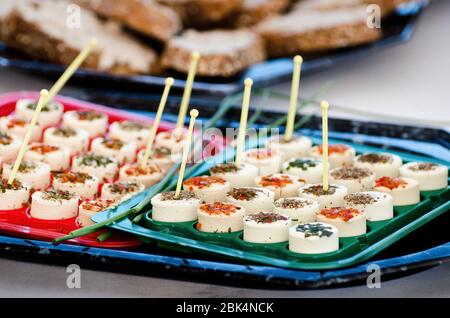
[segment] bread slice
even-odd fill
[[[393,12],[396,8],[399,2],[404,0],[303,0],[295,5],[294,10],[302,9],[317,10],[333,10],[338,9],[355,7],[363,5],[367,6],[373,4],[380,6],[381,12],[383,16],[387,15]]]
[[[323,11],[317,10],[301,10],[293,11],[286,15],[274,17],[262,22],[256,26],[257,32],[264,38],[269,55],[274,57],[281,56],[292,55],[300,53],[312,53],[335,49],[355,46],[375,41],[381,37],[382,33],[380,29],[367,27],[367,20],[366,6],[358,6],[356,7]]]
[[[180,36],[169,41],[167,47],[162,56],[162,65],[167,68],[173,69],[185,73],[189,70],[190,56],[193,51],[198,51],[201,55],[198,66],[197,74],[201,76],[210,76],[227,77],[235,74],[243,70],[252,64],[260,62],[265,59],[265,54],[263,42],[258,35],[248,30],[215,30],[202,32],[191,30],[186,31]]]
[[[161,5],[153,0],[75,0],[75,2],[95,12],[101,16],[114,19],[131,29],[161,41],[165,42],[181,30],[181,21],[177,13],[170,8]]]
[[[160,3],[170,7],[177,11],[182,19],[185,26],[189,27],[205,29],[217,26],[220,24],[233,14],[237,12],[242,6],[243,0],[156,0]]]
[[[282,12],[287,8],[289,4],[289,0],[244,0],[242,7],[240,11],[237,15],[231,17],[229,25],[236,27],[246,27],[254,25],[269,17],[277,14]]]
[[[50,0],[38,0],[17,4],[12,12],[5,17],[2,26],[2,38],[6,45],[19,50],[35,59],[68,65],[86,45],[91,37],[95,37],[98,43],[97,47],[85,61],[84,67],[117,74],[126,74],[149,73],[155,67],[157,56],[153,50],[142,45],[130,36],[124,33],[116,23],[102,23],[94,14],[89,11],[82,9],[81,14],[81,23],[79,28],[70,28],[67,23],[67,8],[72,2],[61,0],[56,1]]]

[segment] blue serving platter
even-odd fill
[[[403,43],[409,40],[413,33],[416,20],[423,8],[427,5],[427,1],[419,1],[400,6],[395,13],[382,21],[383,35],[382,39],[373,43],[357,47],[332,51],[318,55],[305,56],[302,70],[304,74],[329,67],[341,61],[361,55],[366,55],[384,48]],[[193,88],[195,93],[213,96],[217,95],[222,96],[235,92],[241,88],[243,80],[248,77],[253,78],[255,87],[262,87],[278,83],[290,77],[292,70],[292,62],[289,57],[269,60],[252,66],[245,71],[231,78],[197,78]],[[119,91],[143,91],[148,92],[150,88],[164,87],[165,76],[170,75],[176,78],[173,88],[180,90],[185,86],[184,75],[176,74],[164,74],[160,76],[147,75],[135,76],[116,76],[91,70],[79,69],[73,77],[75,83],[83,87],[114,90]],[[64,66],[31,60],[15,51],[9,50],[0,42],[0,67],[7,67],[43,75],[56,77],[63,72]]]

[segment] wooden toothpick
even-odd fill
[[[291,87],[290,102],[284,138],[286,142],[292,139],[294,127],[295,119],[297,111],[298,100],[299,90],[300,77],[301,73],[301,67],[303,59],[299,54],[293,58],[294,66]]]
[[[328,119],[328,115],[329,103],[326,101],[322,101],[320,105],[322,110],[322,141],[323,175],[323,190],[327,192],[329,188],[328,171]]]
[[[247,78],[244,83],[245,87],[244,88],[242,107],[241,114],[239,131],[238,136],[236,150],[236,156],[235,163],[237,167],[241,166],[244,149],[247,124],[248,113],[250,101],[251,91],[253,83],[252,79]]]

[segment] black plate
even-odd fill
[[[320,55],[305,56],[305,61],[302,68],[304,74],[328,67],[345,59],[352,58],[358,55],[371,53],[387,47],[408,41],[412,35],[415,22],[421,10],[426,6],[426,2],[412,3],[402,7],[394,14],[382,21],[382,25],[384,34],[382,39],[368,45],[333,51]],[[197,78],[193,89],[198,93],[214,95],[225,95],[239,90],[244,79],[250,76],[254,81],[255,87],[261,87],[277,83],[290,77],[292,69],[292,63],[290,58],[279,58],[270,60],[253,66],[238,75],[231,78]],[[136,76],[115,76],[85,69],[81,69],[74,75],[73,79],[78,85],[93,88],[106,88],[118,91],[147,91],[151,88],[163,87],[165,77],[148,75]],[[9,67],[48,76],[56,77],[64,70],[64,66],[30,60],[19,53],[8,49],[0,42],[0,67]],[[169,74],[176,77],[174,88],[181,90],[184,86],[184,75],[176,74]]]

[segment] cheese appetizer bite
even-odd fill
[[[246,151],[243,158],[245,162],[253,165],[258,168],[258,174],[261,175],[272,174],[277,173],[281,170],[282,162],[283,164],[283,159],[282,155],[273,150],[269,149],[261,148],[250,149]]]
[[[42,107],[41,112],[39,116],[38,122],[41,127],[45,128],[49,126],[57,125],[60,121],[63,114],[64,106],[60,103],[56,101],[50,101],[46,105]],[[15,115],[20,119],[30,122],[36,109],[38,100],[28,99],[22,99],[17,101],[15,111]]]
[[[145,147],[150,134],[150,127],[142,123],[126,120],[127,121],[114,122],[110,125],[109,132],[109,137],[111,138],[118,139],[124,142],[134,142],[137,146],[139,148]]]
[[[243,229],[243,221],[245,213],[245,208],[232,203],[214,202],[216,203],[206,203],[199,206],[198,210],[198,222],[196,226],[198,231],[210,233],[228,233],[240,231]]]
[[[259,213],[248,215],[244,218],[244,224],[243,237],[244,241],[252,243],[278,243],[288,241],[289,235],[288,235],[291,224],[291,220],[289,216],[284,215],[272,212],[259,212]]]
[[[345,186],[349,193],[359,192],[372,190],[374,186],[376,178],[375,173],[365,168],[360,168],[349,166],[351,167],[342,167],[336,168],[330,171],[330,183],[341,185]]]
[[[61,220],[76,217],[78,213],[78,207],[79,197],[66,191],[57,191],[51,189],[49,190],[33,192],[30,213],[33,218],[45,220]]]
[[[93,138],[105,134],[107,129],[108,123],[108,116],[102,113],[88,110],[84,111],[80,110],[78,111],[69,111],[64,114],[62,126],[65,128],[80,129],[85,131],[89,134],[90,138]]]
[[[337,144],[333,145],[330,145],[328,150],[330,169],[333,169],[339,167],[352,165],[355,157],[355,153],[356,153],[354,148],[344,144]],[[311,149],[310,154],[313,158],[321,159],[323,154],[322,151],[323,150],[321,145],[317,145]]]
[[[168,148],[174,153],[180,152],[183,148],[185,140],[187,135],[187,131],[184,127],[180,129],[178,128],[173,130],[168,131],[164,131],[157,134],[155,138],[155,145],[157,148],[162,147]]]
[[[319,254],[332,252],[339,249],[339,240],[338,229],[334,226],[320,222],[311,222],[313,223],[299,224],[291,227],[289,231],[289,250],[296,253],[307,254]]]
[[[266,189],[259,188],[253,187],[243,187],[241,188],[234,188],[227,193],[227,202],[242,206],[247,214],[252,214],[257,213],[263,211],[268,212],[272,212],[274,208],[275,195],[273,191]]]
[[[202,201],[206,203],[221,202],[226,201],[227,194],[231,189],[231,184],[224,179],[220,177],[214,176],[197,176],[184,181],[183,186],[184,190],[190,191],[195,193]]]
[[[145,189],[144,185],[136,182],[130,181],[119,181],[114,183],[106,183],[102,186],[101,193],[101,198],[106,199],[113,199],[120,203],[129,199]]]
[[[300,178],[285,174],[270,174],[268,175],[260,176],[255,179],[256,186],[268,189],[275,193],[275,199],[290,197],[294,197],[298,195],[299,188],[305,185],[304,180]]]
[[[92,225],[95,223],[90,219],[96,214],[102,212],[114,206],[117,202],[113,199],[93,199],[91,200],[87,200],[82,202],[79,207],[79,211],[78,215],[77,222],[79,226],[84,227]]]
[[[315,183],[319,183],[322,181],[323,165],[322,161],[318,159],[312,158],[295,158],[288,161],[283,164],[283,173],[284,173],[298,177],[301,179],[305,180],[305,182],[310,184]]]
[[[53,188],[58,191],[66,191],[73,194],[79,196],[82,200],[95,198],[98,195],[99,179],[86,173],[69,171],[70,172],[55,173],[53,176]]]
[[[344,199],[346,207],[350,207],[364,212],[368,221],[381,221],[390,219],[394,217],[393,206],[393,200],[392,196],[386,193],[372,191],[366,192],[357,192],[352,194],[348,194]]]
[[[402,159],[398,156],[393,154],[385,153],[365,153],[367,154],[360,155],[355,158],[354,165],[355,167],[367,169],[375,173],[377,178],[380,178],[384,176],[393,177],[399,177],[399,168],[403,165]]]
[[[0,117],[0,132],[5,134],[14,135],[22,139],[23,139],[29,126],[29,122],[25,120],[12,116]],[[33,129],[30,139],[31,142],[37,142],[41,141],[42,135],[42,129],[39,124],[36,124]]]
[[[0,157],[2,162],[14,162],[19,152],[21,145],[22,142],[15,136],[0,132]]]
[[[309,223],[315,221],[316,215],[320,211],[320,206],[318,202],[313,200],[296,197],[292,198],[282,198],[275,201],[274,206],[273,212],[289,216],[295,223]]]
[[[286,141],[283,136],[276,136],[275,138],[271,138],[268,143],[267,146],[268,149],[271,149],[281,154],[285,160],[306,156],[310,150],[312,146],[312,142],[310,138],[304,136],[300,136],[296,135],[298,136],[293,136],[291,140]]]
[[[4,179],[0,179],[0,211],[10,210],[14,210],[19,209],[27,205],[29,200],[30,194],[29,188],[20,181],[16,179],[10,184]]]
[[[163,147],[159,147],[153,149],[150,155],[148,162],[151,163],[157,164],[163,171],[167,171],[171,169],[176,162],[180,161],[181,157],[181,153],[173,153],[169,148]],[[145,148],[138,152],[138,162],[142,162],[145,154]]]
[[[108,157],[117,159],[120,164],[134,161],[136,157],[137,146],[132,142],[125,142],[117,139],[98,137],[93,140],[91,146],[91,152],[97,155],[102,155]]]
[[[52,171],[62,171],[70,169],[70,153],[69,149],[63,146],[52,145],[48,144],[40,143],[29,145],[29,147],[25,154],[24,159],[31,161],[38,161],[46,163],[49,165]]]
[[[344,197],[348,194],[347,187],[340,185],[330,185],[327,191],[323,190],[323,184],[312,184],[300,188],[299,193],[300,197],[317,201],[320,205],[320,209],[335,207],[343,206],[344,202]]]
[[[376,180],[374,191],[383,192],[389,194],[393,197],[393,206],[400,206],[416,204],[420,202],[420,197],[419,182],[413,179],[400,177],[398,178],[383,177]]]
[[[258,175],[258,168],[250,164],[242,163],[239,167],[234,163],[223,163],[216,166],[210,169],[210,174],[213,176],[221,177],[230,183],[232,188],[247,187],[254,186],[255,179]]]
[[[85,131],[81,129],[63,128],[50,127],[45,131],[44,136],[43,142],[46,144],[57,145],[55,146],[65,147],[69,149],[71,155],[74,155],[88,151],[89,143],[89,134]]]
[[[127,164],[120,168],[119,175],[119,181],[133,181],[142,184],[146,187],[150,187],[158,182],[163,179],[163,173],[161,169],[157,165],[153,164],[148,164],[144,167],[139,163],[131,163]]]
[[[323,209],[316,215],[317,221],[329,224],[335,226],[338,230],[339,237],[350,237],[362,235],[366,233],[366,216],[364,212],[354,208],[346,207],[335,207]]]
[[[101,183],[102,182],[113,180],[119,172],[119,163],[116,159],[105,156],[92,154],[81,155],[73,158],[72,169],[75,172],[82,172],[97,177]]]
[[[195,193],[187,191],[181,191],[178,198],[175,197],[175,191],[171,191],[167,192],[161,193],[151,198],[152,210],[152,220],[160,222],[188,222],[197,220],[197,211],[201,204],[201,199],[196,196]]]
[[[49,187],[51,182],[51,170],[49,165],[43,162],[35,161],[29,161],[23,160],[20,165],[17,173],[15,179],[25,184],[34,190],[41,190],[45,189]],[[14,164],[3,164],[2,178],[7,180],[11,173]]]
[[[411,162],[404,165],[400,168],[400,176],[413,179],[419,182],[419,189],[422,191],[429,191],[443,189],[448,186],[448,169],[446,166],[434,163],[426,162]]]

